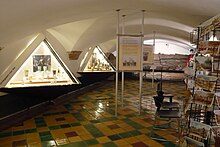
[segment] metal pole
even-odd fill
[[[152,88],[154,88],[154,68],[152,70],[153,75],[152,75]],[[154,33],[154,40],[153,40],[153,45],[155,50],[155,31],[153,32]],[[155,52],[153,51],[153,52]],[[154,54],[154,53],[153,53]]]
[[[118,67],[119,61],[118,62],[119,58],[118,55],[119,57],[119,36],[117,35],[116,51],[116,83],[115,98],[115,116],[117,116],[118,106],[118,79],[119,65]],[[118,9],[117,11],[116,9],[118,19],[117,17],[117,25],[116,34],[120,34],[119,33],[119,22],[120,24],[119,20],[120,22],[119,15],[120,9]]]
[[[140,81],[139,90],[139,115],[141,114],[141,110],[142,98],[142,90],[143,76],[143,46],[144,32],[144,14],[145,10],[142,10],[142,19],[141,34],[142,34],[141,41],[141,58],[140,63],[141,65],[140,68],[141,66],[140,75],[139,77],[140,79],[139,83]]]
[[[123,102],[124,96],[124,71],[122,71],[122,88],[121,93],[122,91],[121,96],[121,97],[122,109],[124,105],[124,100]],[[123,20],[122,25],[123,23],[122,30],[122,34],[126,33],[125,32],[125,16],[127,15],[122,15],[122,19],[123,17],[122,22]]]

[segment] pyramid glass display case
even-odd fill
[[[85,57],[84,62],[83,62],[81,67],[80,68],[79,73],[88,72],[113,72],[115,71],[115,67],[113,65],[108,59],[103,52],[100,47],[96,46],[93,50],[89,50],[89,51]]]
[[[9,81],[6,86],[6,88],[25,87],[46,86],[68,85],[74,84],[78,84],[80,83],[69,70],[53,48],[52,47],[47,40],[43,40],[38,46],[26,60]]]

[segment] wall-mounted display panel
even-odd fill
[[[82,67],[80,71],[81,72],[114,72],[115,70],[114,66],[112,64],[108,59],[103,52],[100,47],[96,46],[93,51],[91,50],[90,56],[86,56],[88,57],[88,60],[84,60],[83,66]]]
[[[6,87],[10,88],[17,87],[24,87],[43,86],[48,86],[63,85],[78,84],[79,82],[74,76],[68,69],[67,67],[49,43],[45,40],[44,41],[39,44],[39,45],[27,59],[17,71],[7,84]]]

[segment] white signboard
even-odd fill
[[[119,70],[126,71],[142,70],[141,69],[141,37],[127,37],[122,36],[124,37],[120,37],[119,55]]]
[[[143,50],[143,64],[153,64],[154,62],[154,46],[152,45],[144,45]]]

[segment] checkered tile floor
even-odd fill
[[[123,109],[122,107],[121,99],[118,103],[118,114],[116,118],[115,113],[115,82],[109,81],[103,86],[77,97],[73,96],[61,105],[56,105],[50,110],[14,126],[4,131],[0,132],[0,147],[9,147],[11,146],[16,147],[20,146],[37,147],[59,146],[64,147],[84,147],[88,146],[105,147],[113,147],[117,146],[124,147],[132,146],[135,147],[146,147],[150,146],[157,147],[164,146],[171,147],[177,145],[178,135],[175,129],[171,128],[167,130],[154,130],[153,135],[168,140],[166,141],[159,141],[151,139],[150,135],[154,117],[155,108],[152,96],[156,94],[155,91],[150,82],[143,82],[143,97],[141,114],[138,113],[139,99],[139,81],[131,80],[125,80],[124,101]],[[187,91],[183,82],[163,82],[163,90],[167,92],[172,93],[177,97],[186,95]],[[165,125],[169,122],[163,121],[162,123]]]

